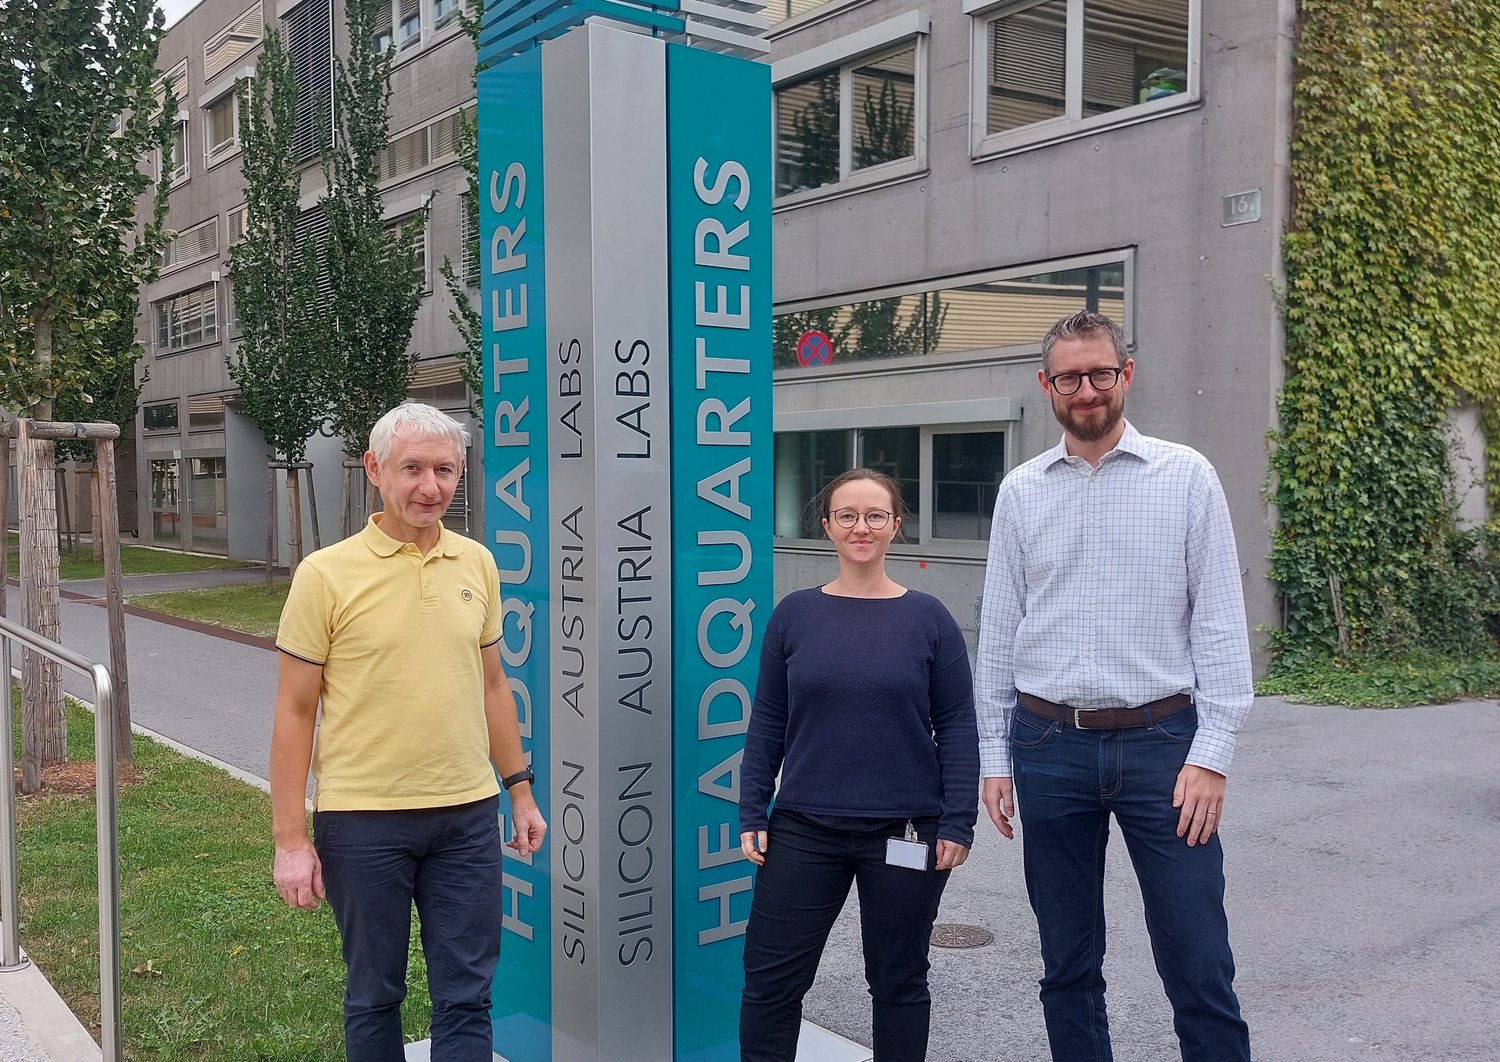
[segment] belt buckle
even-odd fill
[[[1073,724],[1076,729],[1092,729],[1083,724],[1080,717],[1085,713],[1094,713],[1106,711],[1110,709],[1095,709],[1073,708]]]

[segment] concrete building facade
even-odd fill
[[[826,480],[855,462],[888,470],[903,483],[915,512],[892,556],[896,578],[939,595],[973,637],[993,492],[1004,472],[1055,443],[1060,434],[1037,382],[1041,335],[1055,317],[1089,305],[1124,325],[1138,365],[1126,414],[1141,430],[1196,446],[1217,466],[1234,517],[1252,626],[1276,622],[1274,590],[1266,578],[1270,517],[1262,492],[1283,352],[1275,289],[1286,206],[1294,0],[946,0],[775,0],[767,7],[777,126],[774,244],[777,593],[828,578],[832,550],[805,521],[805,504]],[[260,54],[255,22],[281,25],[310,90],[327,92],[327,43],[343,33],[342,5],[328,0],[204,0],[169,30],[160,55],[164,75],[182,77],[183,156],[170,202],[178,255],[142,296],[146,383],[136,430],[141,539],[256,558],[265,552],[265,446],[235,410],[225,363],[234,341],[225,259],[243,200],[236,146],[222,144],[221,102]],[[393,0],[391,130],[385,216],[400,220],[436,193],[422,251],[432,283],[411,340],[422,359],[413,396],[458,412],[469,405],[452,356],[459,346],[437,264],[464,259],[463,172],[450,146],[454,113],[473,104],[473,50],[455,20],[454,0]],[[337,440],[314,438],[321,508],[337,513]],[[315,161],[304,171],[304,206],[313,207],[322,177]],[[453,522],[479,533],[482,498]]]

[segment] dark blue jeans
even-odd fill
[[[347,1062],[404,1062],[400,1007],[405,997],[411,909],[416,904],[432,1002],[432,1062],[490,1062],[492,1056],[491,998],[501,929],[501,852],[497,796],[465,805],[419,810],[318,812],[314,819],[315,843],[322,865],[325,888],[341,937],[348,978],[343,1007]]]
[[[795,812],[775,810],[770,821],[767,861],[758,869],[744,947],[745,978],[740,1021],[741,1062],[794,1062],[805,994],[813,983],[825,943],[853,884],[857,884],[866,975],[872,997],[875,1062],[921,1062],[925,1058],[930,1020],[928,981],[930,933],[950,871],[935,872],[937,818],[914,819],[919,837],[930,846],[926,872],[886,865],[886,839],[899,834],[905,820],[888,830],[833,830]]]
[[[1193,848],[1175,834],[1180,812],[1171,806],[1174,787],[1197,727],[1195,709],[1181,711],[1147,727],[1111,731],[1077,730],[1016,707],[1010,740],[1023,829],[1023,860],[1028,893],[1038,921],[1044,969],[1040,994],[1054,1062],[1112,1062],[1102,969],[1105,950],[1104,871],[1111,812],[1118,823],[1138,879],[1156,965],[1174,1012],[1174,1023],[1184,1062],[1249,1062],[1249,1038],[1232,985],[1234,969],[1224,908],[1223,854],[1218,835]]]

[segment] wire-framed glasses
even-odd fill
[[[1059,395],[1068,396],[1077,392],[1080,388],[1084,377],[1088,378],[1094,390],[1099,391],[1114,389],[1120,375],[1124,371],[1124,367],[1103,367],[1084,373],[1072,372],[1055,374],[1047,377],[1048,382]]]
[[[862,512],[851,509],[840,509],[829,514],[835,523],[842,528],[852,529],[862,517],[867,527],[874,532],[882,529],[889,523],[893,516],[891,512],[885,510],[875,509]]]

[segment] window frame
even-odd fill
[[[839,77],[839,179],[823,185],[784,194],[774,194],[773,209],[781,209],[912,178],[927,172],[930,96],[929,55],[930,19],[923,11],[911,11],[772,64],[772,99],[773,161],[777,152],[777,111],[781,89],[837,69]],[[853,170],[853,69],[910,48],[914,47],[913,155]]]
[[[1002,477],[1014,467],[1017,448],[1013,441],[1022,417],[1022,405],[1018,400],[1006,397],[881,406],[774,412],[772,433],[776,436],[835,431],[852,433],[853,468],[865,466],[862,432],[872,429],[915,428],[918,432],[917,497],[906,500],[917,508],[914,523],[902,528],[908,541],[892,543],[891,552],[894,557],[909,553],[930,554],[935,548],[950,556],[983,558],[988,547],[985,539],[937,538],[930,533],[933,493],[932,440],[935,435],[993,433],[1002,435],[1003,467],[999,470]],[[824,538],[777,536],[772,538],[775,549],[832,551],[833,545]]]
[[[1201,106],[1202,0],[1188,0],[1188,28],[1187,91],[1093,116],[1083,115],[1084,0],[1066,0],[1065,61],[1064,75],[1065,107],[1062,115],[994,133],[987,132],[990,25],[993,21],[1042,5],[1046,0],[963,0],[963,11],[971,19],[970,76],[971,156],[976,162],[1113,128],[1151,120]]]
[[[218,93],[203,106],[203,154],[205,171],[240,153],[241,147],[239,139],[239,87],[247,78],[246,72],[242,72],[225,90]],[[210,144],[211,128],[210,112],[226,103],[228,104],[232,131],[230,138],[217,144]]]
[[[152,350],[158,356],[170,356],[189,350],[216,344],[222,339],[221,333],[218,280],[211,280],[206,283],[183,289],[152,301]],[[194,341],[173,345],[171,340],[172,332],[170,304],[176,300],[206,290],[212,292],[212,335],[208,334],[207,326],[201,329],[202,335]],[[161,315],[164,311],[168,314],[164,330]]]
[[[218,257],[220,250],[218,240],[217,214],[203,221],[181,230],[174,230],[171,239],[161,253],[159,260],[159,276],[165,276],[191,264]],[[213,249],[196,254],[167,261],[168,256],[177,246],[181,239],[210,227],[213,231]]]
[[[1123,330],[1130,348],[1134,347],[1135,310],[1134,306],[1136,249],[1132,246],[1058,259],[1050,259],[977,272],[808,299],[779,302],[773,307],[773,316],[850,305],[856,303],[930,292],[941,292],[951,288],[1020,279],[1036,275],[1117,264],[1123,268]],[[793,366],[773,368],[773,380],[776,385],[795,385],[818,380],[874,376],[917,371],[939,371],[953,365],[993,361],[998,357],[1025,355],[1040,351],[1040,334],[1033,343],[981,347],[941,354],[926,354],[838,363],[816,368]]]

